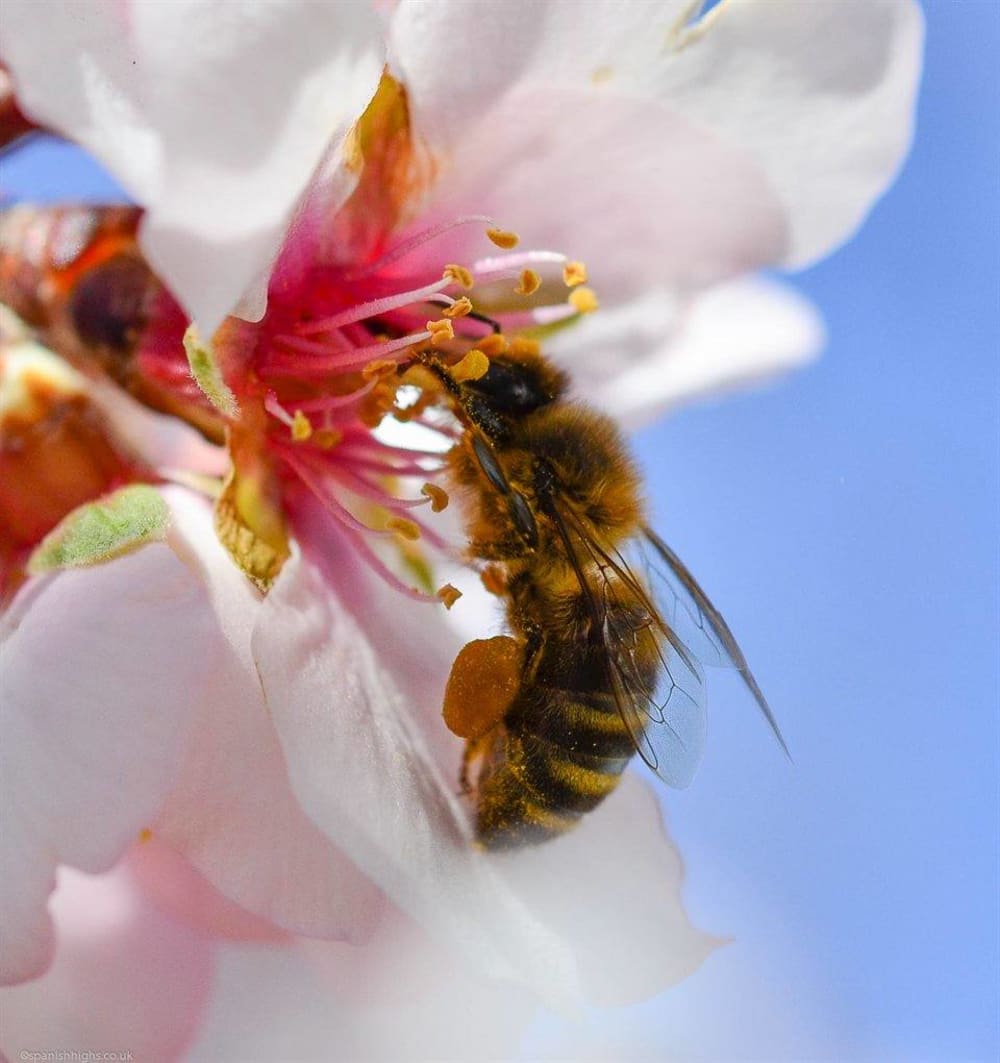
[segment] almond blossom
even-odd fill
[[[24,273],[0,281],[46,342],[86,372],[127,358],[129,388],[229,449],[231,469],[215,500],[149,472],[165,512],[150,541],[106,562],[32,576],[3,614],[4,839],[3,972],[6,981],[47,980],[12,992],[19,1049],[35,1034],[32,1017],[58,1013],[74,968],[73,893],[102,890],[192,963],[191,992],[158,1020],[183,1049],[206,1002],[205,971],[247,936],[323,970],[322,987],[351,969],[350,946],[424,934],[456,967],[559,1006],[632,999],[657,992],[697,968],[716,942],[691,928],[679,904],[680,866],[650,794],[634,779],[566,839],[502,858],[476,852],[456,785],[460,747],[440,721],[441,690],[460,642],[431,586],[414,588],[412,574],[447,553],[454,530],[426,510],[439,507],[440,452],[452,430],[435,408],[400,389],[398,372],[430,343],[461,359],[537,342],[570,369],[582,393],[634,423],[681,399],[771,374],[810,358],[822,334],[813,311],[778,283],[743,277],[762,266],[802,267],[848,238],[895,175],[909,143],[923,26],[910,0],[855,5],[731,0],[702,15],[683,2],[463,2],[211,4],[91,3],[56,9],[9,0],[0,40],[25,115],[91,150],[143,207],[123,218],[103,263],[126,262],[144,297],[129,308],[120,340],[81,332],[78,287],[55,285],[40,304],[25,299]],[[67,215],[20,216],[6,223],[42,268]],[[172,922],[149,900],[171,875],[149,853],[179,867]],[[431,447],[387,431],[397,425],[437,434]],[[154,1022],[141,998],[127,1021]],[[53,917],[46,906],[61,867]]]

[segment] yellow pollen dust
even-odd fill
[[[575,310],[582,314],[593,312],[598,308],[598,301],[596,295],[592,289],[587,287],[580,287],[572,291],[568,300]]]
[[[489,358],[508,352],[509,344],[507,339],[502,333],[492,333],[476,341],[478,349]]]
[[[563,268],[563,279],[567,287],[575,287],[586,282],[588,278],[586,266],[583,262],[577,261],[570,261],[565,264]]]
[[[394,516],[387,521],[385,527],[389,530],[394,531],[407,541],[415,541],[419,540],[421,534],[418,525],[412,521],[402,517]]]
[[[439,342],[454,339],[454,330],[451,321],[447,319],[440,319],[433,321],[427,321],[425,327],[430,334],[430,338],[435,342]]]
[[[361,371],[362,377],[366,380],[370,380],[374,378],[383,378],[388,376],[395,372],[397,368],[397,362],[387,359],[382,359],[373,361],[364,366]]]
[[[453,319],[466,316],[472,311],[473,306],[470,300],[466,297],[462,296],[451,305],[442,311],[443,316],[447,318]]]
[[[463,288],[467,290],[472,288],[474,284],[474,277],[471,270],[461,265],[455,264],[448,264],[443,271],[443,278],[451,281]]]
[[[295,442],[304,442],[310,439],[313,434],[313,426],[307,415],[301,410],[296,410],[291,425],[291,433],[292,437]]]
[[[140,830],[138,837],[139,843],[147,843],[153,838],[153,832],[150,828],[146,827]]]
[[[527,337],[517,336],[510,341],[510,351],[516,356],[538,356],[541,352],[541,346],[539,341]]]
[[[432,512],[441,512],[446,508],[449,502],[449,497],[446,491],[437,485],[427,482],[421,488],[421,494],[428,498],[430,502]]]
[[[537,272],[529,268],[527,268],[521,271],[519,284],[515,289],[515,293],[520,295],[529,296],[535,293],[541,285],[541,278]]]
[[[467,352],[463,358],[450,369],[450,376],[459,383],[481,379],[489,371],[490,362],[486,355],[480,349],[474,348]]]
[[[315,432],[313,439],[314,443],[323,449],[329,450],[338,445],[343,440],[343,433],[336,429],[328,428],[322,428]]]
[[[491,228],[486,230],[486,235],[493,244],[504,250],[510,250],[514,248],[518,245],[520,238],[516,233],[496,228]]]
[[[437,596],[443,603],[446,609],[450,610],[457,600],[462,596],[462,592],[450,584],[446,584],[437,591]]]

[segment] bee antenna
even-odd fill
[[[499,322],[494,319],[475,311],[470,311],[464,316],[471,318],[489,326],[494,334],[500,334],[502,331],[502,327]]]

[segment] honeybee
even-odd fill
[[[569,830],[614,789],[635,752],[665,782],[677,788],[688,785],[701,759],[705,734],[704,663],[736,667],[782,748],[788,752],[772,712],[728,626],[683,563],[645,523],[640,475],[619,430],[610,418],[567,396],[568,378],[534,350],[526,347],[493,357],[482,377],[459,381],[440,362],[424,361],[442,383],[465,430],[447,458],[450,475],[465,506],[471,558],[485,565],[485,581],[504,601],[510,634],[468,643],[454,662],[445,695],[444,716],[450,728],[466,741],[462,787],[475,797],[477,840],[488,849],[503,849],[541,842]]]

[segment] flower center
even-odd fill
[[[493,226],[489,219],[475,215],[416,232],[364,266],[317,267],[298,277],[278,270],[272,282],[267,317],[261,322],[252,369],[266,413],[266,446],[279,460],[285,477],[313,494],[362,556],[385,579],[403,593],[422,600],[452,599],[448,588],[436,595],[411,587],[395,573],[376,543],[383,539],[411,551],[417,539],[442,552],[449,546],[417,513],[420,507],[443,508],[448,496],[433,482],[444,470],[444,453],[460,434],[439,382],[419,370],[422,357],[441,361],[459,381],[484,375],[491,357],[519,345],[537,346],[539,336],[597,306],[582,265],[557,252],[519,249],[516,235]],[[435,261],[435,241],[458,226],[484,226],[495,251],[467,266]]]

